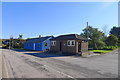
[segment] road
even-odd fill
[[[67,56],[59,56],[54,54],[42,53],[32,51],[12,50],[4,49],[0,49],[1,52],[2,50],[2,54],[0,54],[0,57],[2,57],[2,61],[1,59],[2,65],[2,77],[5,78],[69,78],[73,79],[78,78],[117,78],[118,76],[118,50],[114,51],[110,53],[105,54],[97,56],[88,57],[88,58],[83,57]]]

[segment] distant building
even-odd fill
[[[61,35],[57,37],[50,39],[51,42],[50,51],[55,52],[60,52],[75,53],[80,53],[81,54],[83,52],[87,52],[88,50],[88,39],[86,38],[84,38],[77,34],[70,34],[66,35]]]
[[[50,39],[52,39],[54,37],[52,36],[40,37],[39,35],[39,38],[35,38],[29,39],[24,43],[24,49],[32,50],[41,51],[45,51],[50,49]]]

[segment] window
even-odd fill
[[[75,45],[75,41],[71,41],[71,44],[74,45]]]
[[[47,46],[49,44],[45,43],[44,46]]]
[[[70,41],[67,41],[67,45],[70,45]]]
[[[68,40],[67,42],[67,46],[75,46],[75,40]]]
[[[51,41],[51,46],[56,46],[56,41]]]

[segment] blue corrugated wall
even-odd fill
[[[42,51],[42,43],[24,43],[24,49],[33,50],[35,49],[36,51]],[[35,48],[34,45],[35,45]],[[38,45],[40,45],[38,46]],[[40,46],[40,47],[39,47]]]
[[[50,49],[50,40],[48,40],[54,37],[52,37],[48,39],[41,43],[29,43],[25,42],[24,45],[24,49],[32,50],[41,51],[45,51],[46,49]],[[47,46],[45,46],[45,43],[47,43]]]
[[[24,49],[34,50],[34,43],[24,43]]]
[[[42,43],[36,43],[35,46],[35,50],[38,51],[42,51]],[[40,48],[39,46],[40,44]]]

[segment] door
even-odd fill
[[[81,42],[78,42],[78,52],[81,52]]]
[[[60,42],[60,51],[62,51],[62,42]]]

